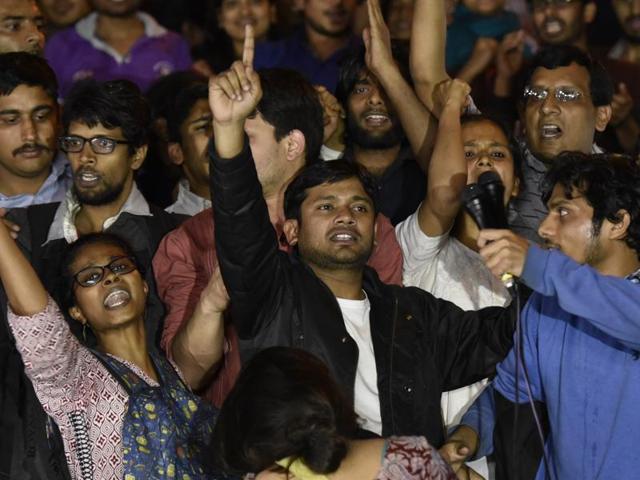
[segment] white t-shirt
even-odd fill
[[[379,397],[377,383],[377,371],[370,327],[370,303],[365,293],[365,300],[352,300],[336,298],[342,313],[347,332],[356,343],[359,351],[354,391],[354,403],[355,411],[361,420],[361,427],[381,436],[382,429]]]

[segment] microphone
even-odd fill
[[[468,212],[480,229],[504,229],[508,228],[505,209],[503,203],[504,187],[498,174],[492,171],[487,171],[480,175],[476,184],[470,184],[466,186],[463,192],[462,199],[465,209]],[[513,288],[515,280],[512,274],[506,272],[501,275],[501,280],[506,288]]]

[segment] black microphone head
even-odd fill
[[[463,204],[466,204],[473,199],[480,197],[484,195],[483,191],[477,183],[476,183],[466,185],[463,191],[462,196],[462,200]]]
[[[487,210],[487,197],[484,191],[479,185],[474,183],[466,186],[462,195],[462,201],[466,210],[481,229],[490,227],[488,226],[489,213]]]
[[[481,174],[478,178],[478,184],[482,189],[486,195],[491,205],[490,207],[489,222],[492,228],[508,228],[504,202],[504,193],[505,189],[501,179],[497,172],[489,170]]]
[[[480,175],[479,175],[477,183],[482,186],[487,185],[485,184],[496,182],[502,185],[501,179],[497,172],[491,170],[487,170],[489,171],[484,172]]]

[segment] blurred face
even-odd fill
[[[69,311],[74,319],[83,322],[87,322],[100,339],[100,333],[124,327],[132,323],[143,320],[148,288],[139,271],[136,269],[128,273],[120,273],[123,263],[117,260],[127,255],[119,246],[97,243],[83,247],[70,266],[70,272],[74,275],[92,267],[112,265],[116,273],[106,268],[102,279],[96,285],[84,287],[74,281],[73,290],[76,305]]]
[[[235,41],[244,41],[244,29],[246,25],[252,25],[254,29],[254,35],[257,40],[263,39],[266,35],[268,31],[275,12],[274,7],[270,4],[269,0],[223,0],[218,16],[219,26]]]
[[[180,145],[183,155],[183,161],[182,166],[184,174],[192,186],[199,185],[208,186],[209,172],[209,161],[207,153],[207,149],[208,143],[212,135],[212,116],[207,99],[199,99],[192,108],[189,115],[183,123],[180,131],[182,140]]]
[[[41,178],[48,175],[55,152],[58,126],[58,105],[41,87],[32,87],[21,85],[14,89],[10,95],[0,96],[0,176],[4,182],[9,181],[13,178],[27,179],[32,178]]]
[[[101,14],[117,17],[130,16],[138,10],[142,0],[90,0],[94,9]]]
[[[605,242],[601,239],[601,235],[595,232],[593,225],[593,209],[582,195],[574,189],[572,193],[572,198],[566,198],[564,186],[556,185],[548,202],[549,213],[540,226],[538,232],[543,239],[547,247],[558,249],[579,263],[590,265],[597,269],[605,256]]]
[[[21,51],[39,55],[41,55],[43,51],[45,40],[43,29],[44,20],[34,0],[2,0],[0,3],[0,53],[17,52]]]
[[[85,16],[92,10],[88,0],[40,0],[40,5],[45,16],[49,22],[58,27],[65,27],[70,26]]]
[[[81,151],[76,153],[68,152],[67,155],[73,171],[74,191],[81,203],[91,205],[104,205],[125,200],[132,188],[134,171],[138,169],[143,162],[146,148],[140,149],[132,154],[129,151],[129,146],[125,144],[117,144],[113,152],[106,154],[98,154],[93,151],[88,141],[86,141]],[[68,135],[74,135],[89,139],[96,137],[104,137],[120,141],[126,141],[120,127],[109,129],[99,124],[94,127],[90,127],[85,124],[77,122],[72,122],[69,127]]]
[[[414,7],[414,0],[392,0],[389,7],[387,18],[387,24],[392,38],[397,39],[407,40],[410,38]]]
[[[617,17],[626,36],[635,43],[640,43],[640,0],[613,0],[612,3]]]
[[[589,154],[592,147],[595,131],[601,131],[605,129],[610,116],[610,107],[594,107],[590,93],[590,77],[587,69],[572,62],[571,65],[550,70],[543,68],[536,69],[530,80],[529,87],[547,90],[546,99],[542,100],[531,97],[526,100],[525,109],[525,127],[528,146],[537,157],[543,160],[551,160],[563,151],[578,151]],[[565,91],[579,93],[577,97],[568,97],[560,94]],[[558,96],[565,99],[563,102]]]
[[[470,10],[481,15],[492,15],[503,9],[506,0],[462,0],[462,3]]]
[[[361,269],[366,263],[373,249],[375,216],[372,202],[357,177],[330,184],[326,183],[308,189],[308,194],[300,208],[300,220],[286,220],[295,226],[293,233],[289,232],[287,238],[290,244],[297,245],[301,258],[313,267],[330,270],[353,269]]]
[[[296,171],[291,171],[286,159],[286,152],[285,137],[278,142],[275,137],[275,127],[264,120],[261,114],[257,113],[254,117],[247,118],[244,128],[249,140],[250,147],[255,164],[259,180],[263,188],[263,191],[269,192],[276,186],[281,185],[283,181],[292,177]]]
[[[357,0],[296,0],[303,13],[306,26],[319,34],[331,37],[342,37],[348,35],[351,30],[351,26],[357,4]]]
[[[595,13],[595,7],[592,5],[587,9],[581,0],[576,0],[569,3],[547,3],[543,2],[536,6],[535,1],[532,17],[538,35],[543,43],[551,45],[570,45],[577,41],[585,32],[587,24],[591,22]]]
[[[493,171],[498,174],[505,188],[504,201],[506,205],[511,197],[517,194],[519,183],[515,174],[513,158],[509,145],[508,139],[500,128],[493,122],[486,120],[468,122],[463,125],[462,132],[465,155],[468,167],[468,184],[476,183],[480,175],[487,171]]]
[[[387,149],[399,145],[403,137],[403,131],[394,111],[391,110],[390,103],[380,84],[373,76],[363,72],[348,98],[347,129],[350,141],[364,149]]]

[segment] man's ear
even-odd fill
[[[167,146],[168,157],[172,163],[179,166],[183,164],[184,160],[184,154],[182,149],[179,143],[175,142],[170,142]]]
[[[519,178],[516,176],[514,180],[514,183],[511,195],[511,198],[515,198],[520,192],[520,178]]]
[[[612,110],[610,105],[596,107],[596,118],[595,127],[597,131],[601,132],[605,130],[611,118],[612,114]]]
[[[628,230],[631,220],[630,214],[626,210],[622,209],[617,212],[616,217],[621,220],[616,223],[611,223],[611,227],[609,233],[609,238],[612,240],[623,240],[627,235]]]
[[[300,12],[304,10],[305,6],[306,0],[294,0],[293,5],[294,11],[296,11]]]
[[[78,307],[74,305],[74,306],[70,307],[68,311],[71,318],[80,323],[84,325],[85,324],[87,323],[87,319],[86,319],[81,311]]]
[[[299,226],[298,221],[294,219],[289,219],[284,222],[283,227],[283,232],[286,238],[287,242],[290,246],[294,246],[298,244]]]
[[[149,292],[149,288],[148,285],[146,281],[143,281],[143,290],[146,296]]]
[[[292,161],[304,157],[305,153],[306,145],[306,140],[304,135],[299,129],[294,129],[287,135],[286,142],[286,153],[288,161]]]
[[[587,1],[584,7],[583,14],[583,20],[586,26],[587,25],[591,24],[594,20],[596,16],[597,12],[597,6],[595,1]]]
[[[136,149],[132,157],[131,170],[138,170],[142,165],[146,157],[148,149],[148,145],[143,145]]]

